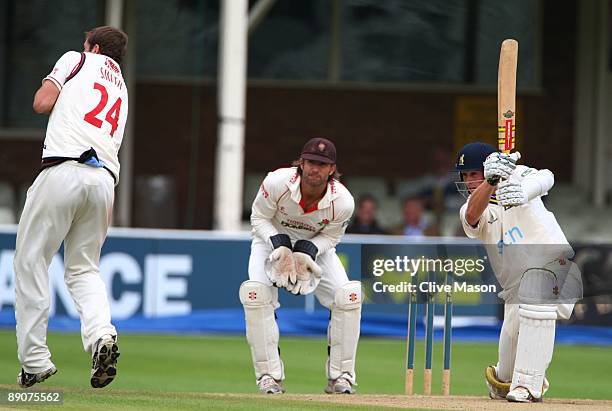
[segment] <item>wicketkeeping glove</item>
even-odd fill
[[[295,262],[292,251],[290,237],[284,234],[279,234],[270,238],[275,248],[269,257],[270,267],[267,271],[268,276],[273,285],[277,287],[285,287],[291,283],[296,283],[297,275],[295,268]]]
[[[316,246],[312,242],[305,240],[299,240],[295,243],[293,255],[295,262],[295,266],[297,274],[297,278],[295,282],[289,284],[286,288],[294,294],[300,294],[304,295],[313,291],[318,285],[320,281],[322,273],[322,269],[315,261],[318,250]]]
[[[483,164],[484,166],[484,176],[488,183],[494,186],[498,184],[501,179],[508,179],[514,171],[516,167],[516,163],[520,158],[520,153],[516,152],[509,154],[494,152],[488,156]]]

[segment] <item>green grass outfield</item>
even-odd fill
[[[65,404],[61,409],[93,409],[105,403],[105,410],[120,409],[124,410],[146,408],[186,409],[207,407],[239,410],[244,409],[329,409],[329,405],[271,400],[264,397],[210,396],[205,393],[256,393],[249,349],[244,337],[230,336],[120,335],[119,377],[108,389],[98,390],[89,389],[90,356],[83,352],[80,337],[76,334],[50,333],[48,342],[59,373],[40,386],[41,389],[58,388],[65,391]],[[561,345],[556,347],[553,362],[547,374],[552,384],[547,397],[611,399],[609,372],[612,367],[612,348],[602,347]],[[405,340],[362,338],[358,350],[358,392],[362,394],[402,394],[404,385]],[[321,394],[326,383],[324,370],[327,348],[323,338],[288,338],[281,338],[281,349],[286,371],[286,388],[289,393]],[[497,348],[494,343],[453,343],[451,392],[455,395],[486,395],[483,374],[485,366],[496,361]],[[0,329],[0,389],[14,388],[19,366],[17,361],[14,331]],[[437,343],[434,361],[434,393],[440,393],[441,369],[441,343]],[[416,392],[422,391],[423,346],[421,342],[416,351]]]

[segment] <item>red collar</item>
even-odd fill
[[[306,214],[318,210],[318,201],[316,202],[308,209],[305,208],[305,202],[303,198],[301,198],[299,204],[304,212]]]

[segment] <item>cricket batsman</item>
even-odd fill
[[[494,272],[503,290],[499,295],[504,301],[504,318],[499,341],[499,357],[496,365],[487,367],[485,374],[490,398],[519,402],[539,402],[549,386],[545,374],[552,358],[556,319],[569,319],[575,303],[582,295],[582,285],[578,268],[569,258],[573,258],[573,251],[553,214],[547,210],[541,199],[554,185],[553,173],[545,169],[540,170],[516,164],[521,153],[504,154],[496,151],[494,147],[480,142],[466,144],[457,155],[456,169],[460,174],[459,191],[468,199],[459,211],[462,225],[467,236],[482,241],[487,249]]]
[[[335,251],[335,247],[343,235],[354,210],[353,196],[338,180],[339,174],[336,167],[336,149],[332,142],[324,138],[313,138],[304,145],[299,159],[289,168],[282,168],[269,173],[263,182],[252,206],[251,220],[253,237],[248,269],[249,279],[240,285],[239,296],[245,312],[247,342],[250,346],[257,384],[261,393],[272,394],[283,393],[284,368],[279,349],[279,332],[274,311],[279,307],[278,290],[284,288],[296,295],[314,293],[320,303],[331,311],[328,329],[328,357],[326,368],[328,382],[325,392],[331,394],[336,393],[353,394],[356,379],[355,368],[356,351],[359,337],[362,299],[360,281],[350,281]]]

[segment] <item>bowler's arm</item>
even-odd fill
[[[35,94],[33,104],[33,108],[36,113],[41,114],[49,114],[52,110],[59,96],[60,90],[54,82],[48,79],[45,79],[40,87]]]

